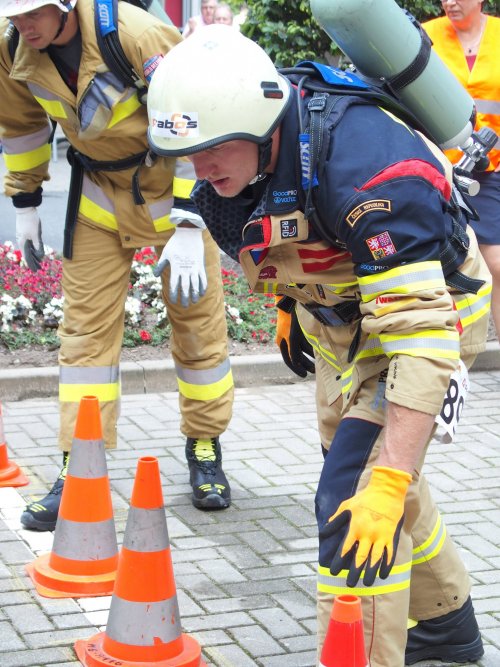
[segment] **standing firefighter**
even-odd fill
[[[488,322],[490,278],[462,212],[451,197],[450,166],[440,151],[410,126],[369,99],[335,94],[325,99],[329,112],[309,135],[318,156],[312,201],[300,176],[305,137],[308,133],[310,91],[292,86],[257,45],[241,35],[215,25],[201,30],[169,53],[154,76],[148,100],[150,146],[160,156],[189,155],[199,180],[192,196],[211,233],[225,251],[238,258],[253,289],[284,295],[283,304],[299,321],[316,356],[319,414],[325,459],[316,497],[319,543],[318,601],[319,645],[324,641],[333,596],[351,591],[362,597],[367,652],[371,667],[401,667],[427,657],[466,661],[482,656],[482,643],[471,602],[469,577],[444,526],[421,471],[427,447],[444,400],[452,408],[454,393],[447,394],[451,376],[484,347]],[[165,129],[164,119],[175,112],[187,115],[193,127],[182,138]],[[407,632],[408,616],[419,622]],[[316,211],[308,221],[303,211]]]
[[[47,497],[28,506],[20,519],[26,528],[54,530],[80,398],[87,394],[96,395],[100,402],[106,447],[115,448],[120,396],[119,364],[124,324],[124,311],[131,265],[136,248],[153,245],[160,257],[163,296],[172,328],[171,346],[180,391],[181,430],[187,438],[186,450],[195,507],[207,509],[226,508],[230,503],[230,489],[222,468],[219,438],[230,420],[233,398],[233,382],[228,359],[226,325],[218,249],[200,217],[172,207],[174,194],[181,205],[188,200],[194,180],[191,164],[166,157],[153,161],[147,158],[147,111],[140,98],[161,58],[182,39],[177,31],[144,11],[123,2],[119,7],[119,33],[123,52],[138,76],[138,87],[127,86],[104,63],[98,40],[92,0],[11,0],[0,0],[0,13],[11,21],[0,20],[0,127],[7,170],[5,190],[15,206],[17,240],[28,266],[35,272],[43,262],[43,244],[37,207],[41,204],[43,180],[47,180],[50,151],[51,120],[59,123],[69,142],[72,177],[66,222],[63,267],[64,315],[60,330],[60,445],[64,453],[64,469]]]

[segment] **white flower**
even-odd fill
[[[129,324],[137,324],[141,322],[142,318],[142,311],[143,307],[140,300],[132,296],[127,296],[125,304],[125,322]]]
[[[63,310],[64,296],[52,298],[50,302],[46,304],[42,311],[44,319],[44,321],[48,321],[54,319],[59,323],[62,321],[63,315]]]
[[[167,309],[163,300],[159,298],[155,298],[151,303],[152,308],[157,311],[157,324],[161,324],[167,320]]]
[[[237,324],[241,324],[243,321],[240,316],[240,313],[238,309],[229,305],[229,304],[225,303],[225,308],[227,313],[232,320]]]

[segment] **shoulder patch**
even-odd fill
[[[386,231],[378,235],[366,239],[366,243],[371,253],[375,260],[378,260],[396,253],[396,248],[391,239],[389,232]]]
[[[375,211],[382,211],[390,213],[392,209],[390,200],[384,199],[373,199],[361,203],[351,210],[346,217],[346,222],[353,228],[358,220],[366,214]]]

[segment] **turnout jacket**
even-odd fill
[[[0,19],[0,130],[8,173],[5,179],[5,191],[17,207],[40,205],[42,182],[48,179],[50,125],[47,116],[58,123],[74,149],[92,160],[113,162],[131,158],[147,151],[147,109],[138,100],[135,88],[126,88],[104,63],[97,43],[93,0],[79,0],[76,8],[82,39],[82,50],[76,96],[65,84],[48,54],[31,48],[21,37],[12,64],[5,35],[7,20]],[[117,232],[124,247],[139,247],[166,241],[173,226],[169,222],[176,162],[170,158],[158,158],[151,167],[143,164],[116,171],[86,171],[83,180],[81,197],[77,208],[78,218],[91,225]],[[164,24],[149,14],[127,3],[119,3],[119,35],[124,52],[137,73],[147,82],[164,54],[182,39],[177,30]],[[178,197],[188,197],[194,181],[190,164],[179,160],[176,183]],[[144,203],[133,203],[132,182],[135,172]]]
[[[487,125],[498,134],[500,133],[500,17],[486,16],[486,24],[479,48],[473,67],[469,70],[466,58],[454,27],[447,17],[443,16],[421,24],[432,40],[434,50],[453,73],[474,99],[477,114],[476,129]],[[490,162],[488,170],[494,170],[500,162],[500,139],[488,155]],[[445,152],[453,163],[457,162],[462,154],[456,150],[450,150]]]
[[[379,373],[387,376],[386,397],[394,403],[432,414],[439,413],[451,373],[456,369],[460,356],[474,355],[483,348],[486,339],[491,285],[473,234],[451,203],[450,164],[440,151],[405,123],[383,109],[359,99],[339,97],[343,112],[332,111],[325,126],[314,201],[320,225],[305,219],[298,144],[299,126],[296,107],[292,104],[281,126],[279,157],[274,173],[266,180],[248,188],[235,199],[219,198],[208,182],[198,182],[192,196],[214,238],[227,253],[239,259],[252,290],[287,295],[300,302],[319,324],[312,333],[304,327],[313,348],[332,366],[332,386],[328,389],[330,401],[342,390],[345,406],[354,400],[360,382]]]

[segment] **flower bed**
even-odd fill
[[[58,346],[57,327],[62,318],[63,297],[61,287],[62,262],[60,257],[46,246],[46,256],[39,271],[33,274],[25,264],[20,252],[8,242],[0,246],[0,343],[11,351],[33,345],[41,345],[53,349]],[[132,266],[129,289],[125,306],[125,320],[124,347],[134,347],[140,345],[159,345],[170,337],[170,327],[167,311],[161,297],[161,281],[153,275],[152,267],[158,259],[153,249],[145,248],[135,254]],[[221,269],[221,277],[223,285],[229,338],[237,341],[265,345],[273,342],[276,322],[273,296],[254,294],[249,288],[247,282],[234,271]]]

